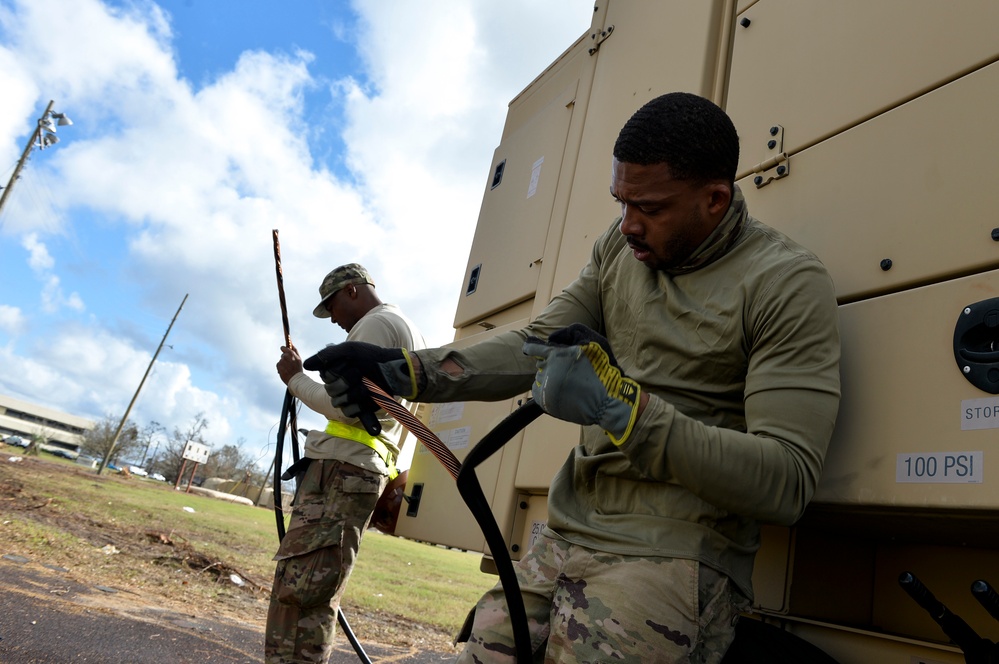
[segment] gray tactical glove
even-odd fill
[[[622,445],[630,434],[636,421],[641,392],[640,385],[622,373],[612,353],[608,340],[580,323],[554,332],[546,341],[530,336],[523,346],[524,353],[539,358],[538,369],[532,392],[533,397],[545,412],[560,419],[584,425],[600,425],[615,445]]]

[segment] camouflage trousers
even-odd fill
[[[277,563],[265,630],[265,664],[325,664],[329,660],[340,601],[356,558],[360,542],[381,492],[387,482],[387,477],[340,461],[316,459],[308,466],[299,486],[289,527],[275,557]]]
[[[748,608],[749,600],[722,574],[691,559],[627,556],[600,552],[566,542],[546,528],[545,533],[515,567],[526,609],[535,662],[636,662],[715,664],[720,662],[734,637],[734,624],[740,612]],[[461,663],[514,663],[515,647],[502,587],[498,584],[476,604],[469,640],[457,661]]]

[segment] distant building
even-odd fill
[[[48,446],[63,449],[77,454],[83,441],[83,433],[95,427],[96,423],[91,420],[20,400],[0,394],[0,433],[5,437],[11,435],[19,436],[29,442],[33,436],[40,435],[47,439]]]

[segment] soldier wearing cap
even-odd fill
[[[383,429],[378,436],[371,436],[355,418],[346,417],[332,405],[323,385],[312,380],[303,372],[302,359],[295,349],[282,346],[277,371],[291,393],[306,405],[329,420],[325,431],[312,431],[307,435],[303,462],[288,470],[300,478],[289,528],[274,558],[277,562],[265,634],[265,660],[268,664],[329,661],[339,603],[358,552],[360,540],[369,523],[379,496],[397,473],[395,466],[404,429],[384,412],[377,413]],[[424,339],[412,321],[395,305],[383,303],[376,293],[373,279],[363,266],[353,263],[337,267],[325,277],[319,289],[321,300],[312,313],[319,318],[327,318],[347,332],[347,341],[362,341],[384,347],[425,348]]]

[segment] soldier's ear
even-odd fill
[[[728,184],[721,182],[714,182],[706,186],[708,189],[708,213],[712,215],[723,214],[727,211],[731,203],[733,196],[733,192]]]

